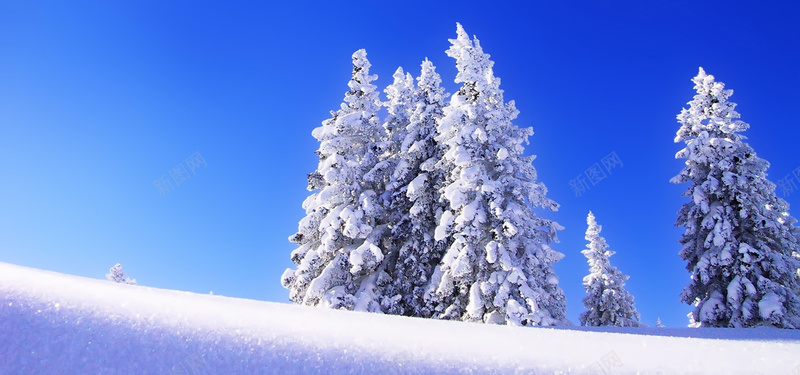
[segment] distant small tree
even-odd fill
[[[661,317],[657,318],[656,327],[659,328],[663,328],[665,327],[662,323],[660,319],[660,318]]]
[[[607,326],[636,327],[641,326],[639,314],[634,306],[634,297],[624,289],[625,281],[630,277],[623,274],[609,262],[609,257],[615,253],[609,249],[605,239],[600,234],[602,227],[596,223],[594,216],[590,211],[587,218],[588,227],[585,238],[589,243],[586,249],[581,252],[587,257],[591,272],[582,280],[588,295],[582,300],[587,310],[580,315],[581,326]]]
[[[122,283],[132,285],[136,285],[137,283],[135,279],[127,278],[125,277],[125,273],[122,269],[121,263],[117,263],[109,269],[109,273],[105,277],[110,281],[117,283]]]

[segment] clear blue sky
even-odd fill
[[[276,4],[139,1],[135,2],[0,2],[0,261],[100,279],[116,261],[143,285],[287,303],[289,294],[278,283],[294,246],[287,241],[301,217],[307,174],[315,169],[317,144],[310,132],[341,103],[351,69],[350,54],[361,47],[367,50],[381,90],[399,65],[416,75],[425,56],[434,61],[450,93],[456,90],[454,61],[445,55],[457,21],[480,39],[485,51],[491,54],[507,100],[515,100],[521,113],[516,125],[535,128],[528,151],[539,156],[534,164],[561,211],[546,214],[565,227],[555,248],[567,256],[556,267],[568,299],[568,317],[577,323],[584,291],[580,282],[589,269],[583,254],[586,213],[593,210],[613,251],[612,263],[631,276],[628,284],[644,321],[652,326],[659,315],[667,326],[685,326],[689,306],[680,304],[678,295],[689,279],[684,263],[678,258],[680,229],[673,227],[685,187],[668,183],[683,165],[673,157],[681,146],[673,143],[677,114],[693,96],[691,80],[700,65],[736,92],[732,99],[751,128],[746,134],[755,150],[773,165],[768,172],[773,182],[799,167],[797,107],[800,83],[799,12],[796,3],[706,2],[684,1],[654,2],[601,0],[581,2],[534,1],[492,6],[486,1],[373,3],[283,2]],[[578,197],[569,182],[613,151],[624,164]],[[197,151],[206,161],[190,177],[162,196],[152,182]],[[800,192],[785,198],[800,208]]]

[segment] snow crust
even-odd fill
[[[635,373],[656,374],[711,373],[723,374],[786,373],[800,369],[800,330],[759,329],[581,328],[527,328],[412,318],[248,300],[113,283],[0,263],[0,374],[451,374],[534,374]]]

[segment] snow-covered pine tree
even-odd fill
[[[665,328],[665,327],[662,323],[660,319],[660,317],[658,317],[657,320],[656,324],[656,328]]]
[[[392,280],[391,284],[383,285],[380,302],[382,311],[392,314],[403,314],[401,303],[402,296],[399,290],[393,286],[402,281],[393,276],[399,250],[398,237],[398,224],[406,220],[407,212],[398,202],[399,192],[401,181],[406,178],[408,166],[401,156],[399,150],[402,142],[406,135],[414,94],[414,80],[410,73],[406,73],[400,66],[393,75],[393,83],[384,89],[388,100],[382,103],[387,112],[387,117],[383,123],[384,137],[381,144],[383,152],[379,157],[378,167],[375,171],[381,171],[381,176],[375,175],[371,178],[380,178],[385,188],[380,195],[380,204],[385,207],[383,211],[384,217],[378,218],[379,221],[386,224],[387,228],[381,241],[381,246],[385,254],[383,268]]]
[[[390,119],[399,119],[398,113],[407,113],[407,125],[397,143],[396,163],[391,182],[391,201],[387,206],[394,215],[391,245],[394,250],[391,255],[398,257],[389,265],[393,283],[387,287],[384,308],[386,312],[421,317],[430,317],[432,313],[426,294],[433,269],[441,259],[443,245],[434,240],[434,230],[437,218],[444,209],[438,192],[444,175],[435,166],[441,159],[443,152],[441,146],[435,141],[436,121],[442,117],[444,102],[447,96],[440,86],[441,80],[432,63],[426,59],[422,64],[416,88],[412,84],[413,94],[405,101],[401,100],[408,85],[408,78],[403,78],[400,69],[395,75],[395,85],[402,88],[387,89]]]
[[[586,231],[585,239],[590,242],[582,252],[587,258],[589,266],[589,273],[582,281],[588,295],[583,300],[586,310],[580,316],[581,326],[603,326],[636,327],[641,326],[639,314],[634,306],[634,298],[624,287],[625,281],[630,277],[622,274],[616,267],[611,264],[609,259],[615,252],[608,249],[606,241],[600,234],[602,226],[598,225],[593,214],[589,212],[587,219],[588,227]]]
[[[117,263],[109,269],[109,273],[105,275],[108,280],[116,283],[120,283],[124,282],[125,277],[125,273],[122,269],[121,263]]]
[[[477,39],[471,40],[459,23],[456,38],[446,53],[455,59],[458,72],[455,81],[463,86],[452,96],[439,125],[437,140],[446,151],[437,167],[447,172],[446,180],[441,191],[449,207],[442,214],[435,232],[435,240],[452,241],[431,279],[436,286],[436,318],[518,325],[556,325],[565,321],[565,299],[552,265],[564,256],[549,247],[549,243],[556,240],[557,223],[537,216],[532,208],[538,206],[557,211],[558,204],[545,197],[546,187],[537,178],[532,162],[534,156],[523,156],[523,144],[533,132],[530,128],[521,129],[512,123],[518,113],[513,101],[505,102],[498,78],[493,75],[492,63]]]
[[[766,172],[770,164],[756,155],[741,133],[749,127],[735,110],[736,104],[728,100],[733,93],[701,69],[693,81],[697,93],[677,117],[680,126],[674,142],[685,142],[685,147],[675,155],[686,160],[684,169],[670,181],[677,184],[689,181],[690,185],[683,195],[690,199],[679,211],[676,226],[684,227],[685,231],[680,240],[683,247],[679,253],[691,274],[691,281],[681,294],[681,301],[695,305],[689,321],[704,327],[740,327],[769,326],[800,329],[800,249],[794,218],[789,215],[787,203],[775,195],[775,185],[767,180]]]
[[[390,183],[391,187],[387,188],[387,193],[394,190],[397,180],[404,177],[403,159],[399,154],[400,146],[405,138],[415,100],[414,97],[415,93],[414,80],[410,73],[405,73],[402,67],[398,67],[393,76],[393,83],[384,90],[388,100],[383,104],[387,111],[388,115],[383,125],[385,130],[386,144],[383,160],[391,160],[391,168],[394,169],[394,174],[391,178]]]
[[[381,196],[384,207],[390,208],[386,213],[386,222],[395,224],[408,213],[398,212],[396,203],[398,192],[408,174],[409,166],[400,152],[401,145],[407,134],[415,94],[414,79],[410,73],[405,73],[400,66],[393,75],[393,83],[384,90],[388,100],[382,104],[387,110],[387,117],[383,124],[384,132],[384,138],[382,144],[383,153],[379,156],[381,168],[384,172],[382,176],[386,186]]]
[[[122,269],[121,263],[117,263],[109,269],[109,273],[105,277],[110,281],[117,283],[123,283],[131,285],[136,285],[137,283],[135,279],[127,278],[125,277],[125,273]]]
[[[353,53],[353,72],[340,110],[331,112],[332,118],[326,120],[311,133],[321,143],[317,153],[320,159],[317,170],[309,175],[309,190],[314,192],[302,203],[307,215],[299,223],[298,232],[289,239],[300,246],[291,253],[291,258],[297,265],[297,269],[287,269],[281,278],[282,285],[290,290],[290,299],[297,304],[366,311],[380,311],[379,283],[388,283],[388,276],[383,270],[384,251],[379,247],[387,226],[376,219],[383,217],[381,197],[385,172],[380,170],[379,157],[383,152],[380,141],[385,137],[377,113],[381,105],[376,88],[372,83],[378,77],[369,73],[370,64],[363,49]]]

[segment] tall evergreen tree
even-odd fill
[[[587,257],[590,272],[582,281],[588,295],[582,300],[587,310],[580,315],[580,321],[582,326],[605,326],[634,327],[641,326],[639,314],[634,306],[634,297],[624,288],[625,282],[629,277],[623,274],[611,264],[609,259],[615,252],[609,250],[606,241],[600,234],[602,226],[598,225],[593,214],[589,212],[587,219],[588,227],[584,238],[589,242],[586,249],[581,252]]]
[[[437,286],[435,300],[436,308],[434,317],[517,325],[554,325],[564,321],[565,299],[551,264],[564,256],[547,246],[555,239],[559,224],[535,215],[532,205],[556,210],[559,205],[545,197],[546,187],[536,179],[536,172],[531,163],[534,157],[523,156],[523,144],[533,132],[530,128],[521,129],[512,123],[518,113],[513,101],[505,102],[498,78],[493,75],[493,63],[482,49],[477,39],[471,40],[459,23],[456,38],[446,53],[455,59],[458,71],[455,81],[463,85],[451,99],[438,128],[437,141],[447,150],[437,168],[448,172],[441,193],[448,205],[440,217],[435,233],[435,240],[451,242],[431,281]]]
[[[382,311],[392,314],[402,314],[404,311],[401,305],[402,292],[393,286],[402,281],[394,275],[399,253],[398,236],[398,225],[407,217],[407,211],[398,201],[402,180],[406,177],[408,166],[401,156],[400,151],[400,145],[406,136],[414,94],[414,80],[410,73],[405,73],[400,66],[393,75],[393,83],[386,87],[385,92],[388,100],[382,103],[387,113],[386,120],[382,123],[385,131],[382,146],[383,153],[379,157],[378,167],[371,179],[380,179],[385,187],[380,199],[381,205],[387,209],[383,210],[384,217],[378,219],[387,225],[387,229],[383,234],[381,242],[385,255],[383,268],[394,282],[382,285],[380,301]]]
[[[287,269],[282,277],[282,285],[290,290],[290,299],[297,304],[367,311],[380,311],[378,290],[381,283],[388,283],[388,277],[383,268],[384,252],[380,246],[387,225],[376,221],[383,216],[380,196],[384,190],[378,157],[384,152],[380,142],[385,136],[377,115],[381,105],[376,88],[372,83],[378,77],[369,73],[370,64],[363,49],[353,53],[353,71],[344,100],[339,110],[331,112],[332,118],[326,120],[311,133],[321,143],[317,153],[320,159],[317,170],[309,175],[309,190],[314,192],[302,203],[307,215],[299,223],[298,232],[289,239],[300,246],[291,253],[291,258],[297,265],[296,269]]]
[[[689,321],[702,327],[748,327],[764,325],[800,329],[800,250],[794,218],[789,215],[787,203],[775,195],[775,185],[767,180],[766,172],[770,164],[756,155],[741,133],[749,127],[735,110],[736,104],[728,100],[733,93],[701,69],[693,81],[697,93],[677,117],[680,126],[674,142],[684,142],[685,147],[676,154],[676,158],[686,158],[685,167],[671,182],[691,184],[683,195],[690,199],[679,211],[676,226],[684,227],[685,231],[680,240],[683,247],[679,253],[691,275],[691,281],[681,294],[681,301],[695,305]]]
[[[386,187],[382,195],[382,200],[385,207],[389,208],[386,213],[386,220],[394,226],[408,214],[398,207],[398,197],[408,175],[410,166],[401,152],[401,146],[408,133],[408,129],[412,110],[415,100],[415,92],[414,79],[410,73],[405,73],[402,68],[398,68],[393,76],[394,82],[384,90],[388,100],[382,104],[388,113],[383,125],[385,130],[384,144],[380,162],[382,174],[381,178],[385,181]]]
[[[401,100],[409,79],[401,77],[402,70],[395,74],[395,85],[401,85],[401,89],[396,88],[388,89],[390,120],[401,118],[397,113],[407,113],[407,126],[401,137],[397,138],[397,160],[390,185],[392,190],[391,201],[387,206],[394,216],[391,245],[397,258],[389,267],[393,282],[386,290],[387,299],[384,307],[387,312],[412,316],[430,317],[432,313],[426,294],[433,269],[441,259],[442,245],[434,240],[433,234],[437,218],[444,209],[438,193],[443,177],[441,171],[435,168],[443,153],[440,145],[435,141],[436,121],[442,117],[444,102],[447,96],[440,86],[441,80],[432,63],[426,59],[422,64],[421,74],[417,79],[417,87],[412,86],[413,94],[405,101]]]

